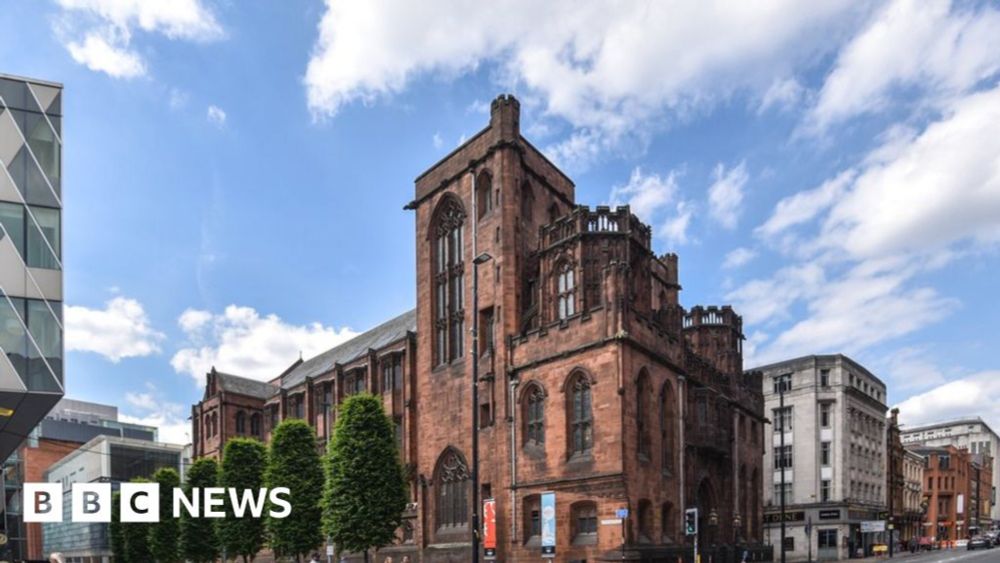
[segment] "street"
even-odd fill
[[[967,551],[966,549],[942,550],[912,554],[907,553],[897,556],[892,559],[882,558],[883,559],[868,558],[863,561],[892,561],[897,560],[908,563],[932,563],[955,562],[985,563],[1000,562],[1000,546],[992,549]]]

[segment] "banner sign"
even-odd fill
[[[491,560],[495,559],[497,543],[496,530],[496,503],[495,499],[486,499],[483,504],[483,540],[484,554],[486,559]]]
[[[841,516],[841,511],[838,509],[830,509],[826,510],[820,510],[818,515],[821,520],[839,519]]]
[[[542,494],[540,498],[541,512],[541,552],[543,558],[554,558],[556,551],[556,512],[555,493],[548,492]]]
[[[862,521],[860,527],[860,531],[863,533],[871,533],[884,532],[886,528],[886,523],[882,520],[876,520],[872,521]]]
[[[794,512],[786,512],[784,515],[784,522],[797,522],[805,519],[805,511],[796,511]],[[781,513],[769,513],[764,515],[764,523],[779,523],[782,521],[782,517]]]

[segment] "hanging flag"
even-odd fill
[[[551,492],[542,493],[540,500],[541,514],[541,552],[543,558],[554,558],[556,551],[556,510],[555,493]]]
[[[487,560],[494,560],[496,555],[496,546],[497,542],[496,531],[496,504],[495,499],[486,499],[483,504],[483,539],[484,555]]]

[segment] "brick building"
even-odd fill
[[[759,544],[761,537],[761,489],[764,416],[760,373],[742,373],[742,320],[730,307],[681,307],[677,255],[656,256],[651,249],[652,232],[625,207],[589,209],[575,204],[574,183],[519,134],[519,102],[504,95],[492,102],[490,125],[417,178],[414,198],[406,208],[416,213],[417,308],[308,361],[299,361],[273,380],[263,384],[212,370],[203,400],[192,409],[195,455],[217,455],[228,437],[244,434],[267,438],[276,421],[290,416],[303,417],[316,427],[322,442],[342,397],[361,390],[381,393],[398,429],[404,460],[412,470],[411,501],[397,545],[381,549],[378,560],[469,561],[471,496],[470,469],[472,413],[469,405],[472,362],[479,362],[480,498],[495,498],[499,561],[533,560],[540,556],[540,494],[555,492],[557,560],[647,560],[691,552],[682,530],[684,507],[697,506],[701,513],[700,544],[710,551],[735,544]],[[471,349],[469,334],[473,321],[472,275],[478,270],[479,349]],[[623,524],[607,524],[621,507],[630,511]]]
[[[925,459],[924,480],[924,501],[926,508],[923,535],[932,536],[938,541],[951,541],[968,538],[990,527],[990,515],[992,480],[992,460],[987,454],[972,454],[967,450],[949,446],[939,447],[919,446],[910,449]]]

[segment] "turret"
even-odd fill
[[[500,94],[491,104],[491,110],[490,127],[499,130],[502,138],[506,140],[515,140],[520,137],[519,122],[520,105],[517,99],[511,94]]]
[[[723,374],[735,376],[742,373],[742,318],[734,312],[730,306],[710,307],[695,306],[685,315],[683,323],[683,333],[689,345],[695,353],[713,365]]]

